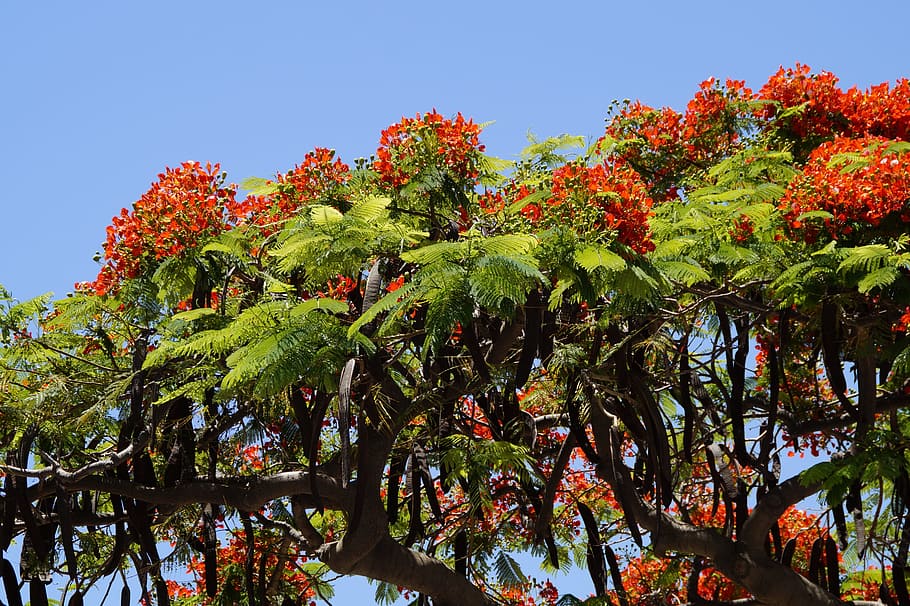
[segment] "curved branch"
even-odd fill
[[[743,525],[739,540],[753,547],[761,547],[774,524],[789,507],[818,492],[821,488],[821,482],[805,483],[802,479],[802,475],[797,475],[770,489],[768,493],[759,501]]]
[[[439,606],[489,606],[494,603],[484,592],[439,560],[422,553],[403,547],[386,533],[370,551],[362,555],[357,562],[349,566],[339,566],[330,551],[321,551],[320,557],[331,569],[339,573],[361,575],[400,586],[431,596]]]

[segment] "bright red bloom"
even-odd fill
[[[478,163],[479,155],[485,148],[479,142],[480,126],[458,113],[454,119],[447,119],[434,110],[426,114],[417,114],[415,118],[406,118],[382,131],[373,167],[378,172],[383,183],[396,188],[406,185],[418,174],[428,169],[446,170],[458,183],[470,181],[479,175]]]
[[[838,78],[829,72],[812,74],[809,66],[797,63],[795,68],[780,68],[759,91],[759,99],[776,102],[776,105],[768,105],[763,112],[764,116],[769,118],[778,117],[787,110],[806,104],[805,110],[799,114],[788,116],[787,121],[788,127],[792,134],[800,138],[810,136],[827,137],[839,131],[844,121],[841,112],[844,93],[837,85]]]
[[[606,131],[607,136],[622,142],[616,151],[620,158],[629,163],[645,176],[656,200],[666,200],[674,197],[683,177],[694,170],[702,170],[729,154],[740,141],[754,93],[742,81],[728,80],[722,85],[713,78],[703,81],[683,114],[670,108],[654,109],[638,102],[627,105],[609,121]]]
[[[350,179],[350,167],[336,157],[334,151],[324,148],[317,148],[305,155],[303,162],[287,173],[277,175],[277,192],[266,196],[252,195],[231,207],[230,212],[236,222],[267,226],[264,232],[269,233],[278,230],[277,225],[298,213],[301,208],[315,202],[336,203],[345,196],[343,189]]]
[[[910,81],[903,79],[898,80],[893,88],[887,83],[876,85],[864,91],[854,88],[844,92],[838,85],[838,78],[829,72],[811,73],[810,67],[797,63],[795,68],[782,68],[760,89],[759,98],[776,103],[766,107],[761,114],[768,118],[779,118],[788,110],[804,105],[803,110],[784,118],[784,126],[794,138],[817,137],[826,138],[836,135],[846,135],[861,137],[870,135],[892,139],[910,140]]]
[[[804,226],[800,218],[805,212],[819,210],[830,212],[833,216],[825,221],[825,226],[833,237],[844,236],[864,227],[878,227],[886,219],[897,220],[900,225],[910,222],[910,153],[893,153],[889,148],[889,141],[874,137],[866,137],[859,139],[837,138],[818,147],[810,156],[803,174],[793,180],[779,204],[791,229],[800,230],[810,239],[818,233],[816,228]],[[861,160],[845,170],[845,165],[857,156]]]
[[[205,239],[227,229],[226,210],[234,204],[235,186],[224,184],[225,178],[218,164],[204,166],[197,162],[186,162],[176,169],[167,168],[149,190],[133,206],[132,210],[123,209],[108,228],[104,251],[105,262],[95,281],[82,286],[100,295],[117,291],[123,280],[135,277],[164,258],[179,255],[185,250],[195,247]]]
[[[653,203],[645,185],[636,171],[624,164],[598,164],[590,167],[577,162],[567,164],[554,170],[552,180],[552,194],[547,206],[557,206],[571,213],[597,208],[591,227],[596,230],[604,230],[615,233],[615,239],[642,254],[654,249],[647,220],[653,213],[651,209]],[[551,214],[551,209],[545,209],[544,215]]]

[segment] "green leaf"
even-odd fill
[[[172,316],[172,320],[175,320],[187,322],[191,322],[203,317],[215,315],[219,312],[210,308],[199,308],[181,312]]]
[[[710,256],[709,260],[714,263],[732,266],[748,263],[754,263],[759,260],[759,256],[753,251],[747,248],[723,242],[717,248]]]
[[[463,243],[459,242],[440,242],[416,248],[402,253],[399,258],[410,263],[416,263],[420,265],[427,265],[441,261],[458,259],[462,254],[463,248]]]
[[[555,137],[548,138],[542,141],[538,141],[530,134],[528,138],[532,143],[521,152],[522,157],[531,158],[537,156],[545,159],[552,155],[555,151],[560,150],[576,149],[585,147],[585,142],[584,137],[563,134]]]
[[[310,215],[311,219],[315,225],[324,227],[335,224],[343,220],[344,216],[341,212],[331,206],[323,205],[316,205],[311,208]]]
[[[884,154],[897,154],[904,153],[910,151],[910,142],[902,141],[893,141],[887,145],[884,151]]]
[[[649,300],[657,294],[659,289],[659,285],[655,279],[640,268],[636,266],[630,266],[625,269],[616,275],[615,284],[615,288],[618,293],[630,296],[636,299]]]
[[[381,605],[389,605],[394,603],[401,595],[396,585],[386,582],[380,581],[376,588],[374,598],[375,603]]]
[[[497,583],[507,587],[519,587],[527,584],[528,580],[516,560],[504,551],[499,551],[494,561],[494,567]]]
[[[516,305],[522,304],[531,288],[546,281],[546,277],[537,269],[536,260],[529,256],[516,256],[490,255],[484,257],[478,262],[475,270],[470,273],[469,279],[471,294],[482,307],[498,310],[502,313],[511,314]],[[505,301],[512,302],[508,309],[502,307]]]
[[[626,263],[624,259],[617,254],[604,247],[595,245],[589,245],[575,253],[575,262],[584,269],[590,272],[602,268],[611,271],[620,271],[626,267]]]
[[[528,205],[538,203],[548,198],[552,193],[547,189],[540,189],[532,192],[518,201],[511,204],[506,208],[506,213],[512,215],[518,213]]]
[[[537,239],[533,236],[528,234],[510,234],[479,239],[479,247],[484,253],[492,255],[526,255],[531,253],[536,247],[538,243]]]
[[[755,191],[751,188],[734,189],[717,193],[710,193],[704,190],[700,190],[693,192],[692,197],[697,199],[702,202],[711,203],[724,202],[728,202],[744,198],[750,197]],[[707,189],[714,189],[712,188],[704,188]]]
[[[858,290],[865,295],[876,288],[882,288],[891,284],[902,275],[895,267],[887,266],[878,269],[868,274],[861,279],[858,284]]]
[[[381,314],[388,311],[409,300],[411,294],[417,290],[418,284],[414,282],[406,282],[397,290],[386,294],[375,303],[358,318],[348,329],[348,338],[352,338],[365,326],[374,320]]]
[[[231,230],[218,235],[214,238],[201,249],[202,253],[218,252],[230,255],[242,260],[249,256],[248,245],[244,238],[241,230]]]
[[[290,314],[293,317],[305,315],[315,310],[322,310],[332,314],[340,314],[350,311],[349,303],[326,297],[316,297],[308,300],[292,308]]]
[[[511,169],[515,164],[514,162],[504,159],[484,154],[480,154],[478,162],[481,173],[490,174],[498,174]]]
[[[709,280],[711,275],[693,260],[686,261],[680,260],[657,260],[654,265],[673,281],[682,283],[688,286],[701,282]]]
[[[278,191],[278,183],[263,178],[255,177],[249,177],[241,182],[240,188],[249,192],[250,194],[259,196],[262,195],[269,195]]]
[[[345,214],[345,217],[366,223],[372,223],[384,215],[388,206],[391,202],[390,198],[383,196],[370,196],[358,202]]]
[[[850,249],[844,249],[846,256],[839,266],[837,272],[843,272],[854,270],[860,270],[868,272],[878,269],[891,253],[890,247],[880,244],[872,244]]]

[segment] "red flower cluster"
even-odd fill
[[[844,236],[863,226],[878,227],[887,218],[897,218],[904,224],[910,221],[910,154],[890,152],[887,140],[874,137],[866,137],[858,139],[837,138],[818,147],[810,156],[803,173],[792,181],[779,204],[790,227],[795,230],[802,230],[808,240],[817,236],[817,229],[803,225],[799,217],[807,211],[822,210],[834,215],[824,223],[832,237]],[[841,154],[857,155],[862,159],[862,163],[845,168],[843,162],[831,161]]]
[[[910,80],[899,79],[893,89],[886,82],[862,91],[854,87],[845,92],[837,86],[838,78],[829,72],[813,74],[808,66],[797,63],[795,68],[781,68],[760,90],[758,98],[777,103],[768,107],[761,113],[768,118],[776,118],[786,110],[805,104],[804,111],[787,117],[785,126],[793,136],[800,138],[813,136],[825,138],[838,134],[857,136],[873,135],[893,139],[910,140]]]
[[[426,114],[417,114],[415,118],[406,118],[382,131],[373,167],[378,172],[383,183],[397,188],[406,185],[418,174],[429,168],[445,170],[458,182],[470,181],[478,176],[478,154],[485,149],[479,142],[480,126],[458,113],[454,119],[447,119],[434,110]]]
[[[728,80],[721,86],[713,77],[701,83],[699,89],[682,114],[670,108],[654,109],[638,102],[631,103],[613,117],[606,129],[606,135],[614,139],[635,142],[620,149],[619,155],[649,177],[650,184],[659,199],[674,198],[679,177],[693,168],[703,168],[727,154],[740,139],[740,133],[748,105],[755,97],[742,81]]]
[[[842,108],[850,123],[851,133],[855,136],[866,134],[888,138],[910,141],[910,79],[898,79],[893,89],[887,82],[873,86],[866,91],[860,91],[854,87],[845,92],[842,102]]]
[[[163,258],[178,255],[209,237],[227,229],[226,210],[233,206],[236,191],[233,185],[225,185],[219,164],[204,166],[197,162],[186,162],[176,169],[167,168],[150,189],[133,206],[133,210],[123,209],[108,228],[104,251],[105,263],[94,282],[77,284],[78,289],[92,291],[100,295],[117,291],[123,280],[135,277]]]
[[[231,208],[232,215],[242,222],[263,226],[283,221],[297,213],[300,208],[317,200],[329,202],[343,196],[342,188],[350,180],[350,170],[348,165],[335,157],[335,151],[324,148],[317,148],[305,155],[303,162],[287,173],[277,175],[277,191],[269,196],[251,195]]]
[[[519,202],[533,193],[527,185],[510,182],[497,191],[486,191],[479,198],[478,202],[481,209],[488,213],[496,213]],[[541,217],[542,209],[539,203],[534,202],[528,204],[520,209],[520,214],[533,223]]]
[[[744,81],[740,81],[728,79],[723,86],[719,85],[713,77],[700,83],[699,90],[688,104],[683,121],[682,136],[682,145],[685,149],[687,161],[699,164],[706,162],[711,163],[728,154],[740,138],[740,123],[745,113],[746,104],[754,98],[752,90],[746,87]]]
[[[899,333],[907,333],[910,326],[910,307],[906,307],[903,313],[900,317],[898,321],[892,326],[892,331]]]
[[[615,239],[642,254],[654,249],[648,224],[653,202],[645,185],[636,171],[624,164],[599,164],[591,167],[580,163],[571,163],[554,170],[552,180],[552,195],[547,205],[568,208],[571,214],[579,213],[585,209],[593,208],[598,211],[592,222],[594,228],[615,233]]]
[[[795,68],[781,68],[766,83],[759,92],[758,97],[763,100],[776,102],[777,105],[770,104],[761,112],[765,118],[773,118],[788,109],[805,104],[806,108],[801,114],[790,116],[788,120],[789,130],[797,137],[817,136],[826,137],[841,129],[845,125],[839,111],[844,92],[837,86],[838,78],[829,72],[813,74],[808,66],[797,63]]]
[[[254,543],[254,561],[258,563],[254,568],[254,575],[256,582],[264,582],[257,576],[263,572],[268,573],[268,579],[279,579],[281,591],[297,591],[301,600],[308,600],[316,595],[313,585],[313,579],[300,568],[299,563],[307,561],[307,556],[300,553],[289,552],[286,558],[279,558],[275,545],[278,541],[256,536]],[[243,534],[237,533],[231,536],[227,544],[218,548],[216,557],[219,564],[219,592],[230,591],[238,595],[243,589],[245,580],[242,575],[247,555],[247,544]],[[193,555],[187,569],[195,578],[195,587],[191,584],[168,583],[168,589],[172,598],[189,597],[202,594],[205,590],[205,581],[204,560]]]
[[[685,169],[683,140],[683,115],[671,108],[654,109],[637,101],[626,107],[610,121],[606,129],[606,136],[633,144],[621,146],[618,155],[647,176],[653,195],[662,200],[670,199],[675,196],[676,181],[681,171]]]

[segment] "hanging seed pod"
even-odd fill
[[[559,556],[557,547],[552,533],[552,529],[548,528],[544,538],[548,553],[548,558],[551,564],[555,569],[559,569]]]
[[[604,551],[601,543],[599,527],[590,509],[583,503],[579,502],[577,506],[587,534],[588,543],[586,557],[590,575],[595,588],[596,596],[602,596],[606,595],[606,564],[604,560]]]
[[[33,579],[29,581],[29,588],[30,606],[49,606],[45,582],[38,579]]]
[[[407,455],[400,451],[393,454],[390,462],[387,489],[387,515],[390,523],[396,523],[398,520],[399,504],[399,489],[401,477],[405,473],[407,460]]]
[[[609,566],[613,587],[616,592],[621,606],[629,606],[628,597],[623,585],[621,573],[615,553],[609,545],[604,545],[604,551],[607,562]]]
[[[842,550],[847,549],[848,541],[848,533],[846,524],[846,520],[843,507],[843,503],[840,502],[832,506],[832,512],[834,519],[837,532],[838,541]]]
[[[455,534],[453,545],[454,559],[454,565],[455,571],[463,577],[467,578],[468,546],[467,533],[463,528]]]
[[[351,452],[350,432],[351,410],[351,386],[357,359],[351,358],[346,363],[339,378],[338,415],[339,433],[341,440],[341,479],[342,487],[346,488],[350,482]]]
[[[796,547],[796,540],[792,538],[787,541],[784,547],[781,555],[780,562],[783,565],[789,567],[791,566],[792,559],[794,555]]]
[[[10,606],[22,606],[21,596],[19,592],[19,585],[14,568],[7,558],[2,560],[2,569],[0,569],[0,575],[1,573],[5,592]]]
[[[837,546],[833,538],[829,535],[825,541],[825,562],[827,569],[827,590],[836,596],[840,597],[840,576]]]
[[[826,577],[821,575],[822,556],[824,543],[824,539],[818,538],[813,542],[810,555],[808,577],[810,581],[826,589],[827,581]]]

